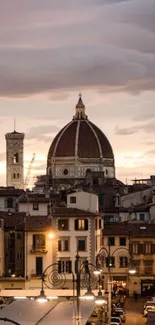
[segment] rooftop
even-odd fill
[[[95,213],[88,211],[82,210],[75,208],[59,207],[53,207],[52,210],[52,216],[95,216],[99,215],[99,213]]]
[[[111,236],[120,235],[127,235],[131,237],[154,237],[155,235],[155,224],[147,223],[131,223],[125,222],[123,223],[118,223],[110,224],[106,224],[103,230],[103,236],[108,236],[113,235]]]

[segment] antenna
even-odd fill
[[[14,116],[14,131],[16,131],[16,118]]]

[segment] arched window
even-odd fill
[[[17,179],[19,179],[19,171],[17,174]]]
[[[13,178],[16,179],[16,173],[14,171],[13,176]]]
[[[20,154],[16,153],[14,155],[13,161],[14,163],[18,163],[19,161],[19,155]]]

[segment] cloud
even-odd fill
[[[149,114],[143,114],[142,116],[142,114],[139,116],[134,117],[133,120],[134,121],[143,121],[155,119],[155,113],[149,113],[151,114],[147,113]]]
[[[48,93],[60,90],[66,90],[86,88],[99,88],[106,92],[127,92],[137,94],[142,91],[151,90],[155,90],[155,25],[153,22],[153,16],[155,12],[155,2],[151,0],[147,0],[147,5],[145,0],[113,1],[98,1],[86,0],[74,2],[66,0],[64,5],[62,1],[36,0],[32,1],[28,0],[24,3],[18,0],[15,0],[13,6],[3,0],[3,5],[0,14],[1,23],[0,38],[0,57],[1,55],[0,68],[1,77],[0,84],[0,96],[14,96],[19,97],[28,96],[40,93]]]
[[[55,125],[41,125],[37,126],[31,127],[26,135],[26,140],[36,140],[48,142],[48,141],[52,141],[52,135],[58,132],[59,130],[59,128]]]
[[[116,127],[115,132],[116,135],[131,135],[137,132],[137,129],[135,127],[123,128]]]
[[[39,171],[44,171],[45,173],[46,167],[46,163],[44,163],[40,165],[35,164],[35,167],[34,165],[33,170],[36,170],[34,171],[39,173]]]
[[[115,134],[118,135],[131,135],[141,131],[145,133],[151,134],[155,134],[155,123],[154,121],[150,121],[150,122],[143,124],[138,124],[130,127],[122,128],[116,127],[115,130]]]

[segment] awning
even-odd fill
[[[76,323],[73,320],[73,302],[68,301],[64,302],[48,302],[40,305],[37,301],[25,300],[17,300],[0,311],[0,317],[6,317],[14,320],[18,322],[22,325],[38,325],[36,324],[43,325],[72,325]],[[94,302],[90,301],[81,301],[81,325],[85,325],[94,308]],[[0,321],[0,325],[9,325],[12,323]]]

